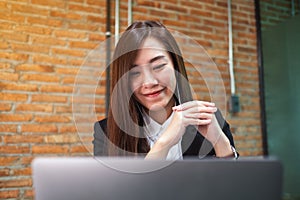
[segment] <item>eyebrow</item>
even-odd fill
[[[157,56],[153,58],[148,62],[151,63],[152,63],[158,60],[163,59],[166,57],[164,55],[160,55],[158,56]]]
[[[163,55],[160,55],[155,57],[151,59],[150,59],[148,63],[150,64],[158,60],[162,59],[167,60],[165,58],[167,57]],[[132,64],[132,68],[139,66],[139,65],[134,64],[133,66]]]

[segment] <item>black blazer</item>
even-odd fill
[[[183,136],[181,144],[182,148],[183,156],[185,158],[189,157],[194,156],[201,158],[209,156],[215,156],[215,152],[213,147],[211,143],[207,140],[198,132],[196,130],[193,126],[189,126]],[[102,119],[104,120],[99,121],[94,124],[94,138],[93,142],[94,148],[94,156],[108,156],[107,146],[108,142],[107,131],[107,119]],[[216,117],[219,124],[222,128],[223,131],[228,138],[230,142],[230,144],[234,147],[233,137],[231,133],[229,124],[223,118],[219,109],[216,113]]]

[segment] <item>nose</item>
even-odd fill
[[[144,78],[142,84],[142,86],[147,88],[152,87],[158,84],[158,81],[154,75],[150,72],[151,73],[146,73],[144,74]]]

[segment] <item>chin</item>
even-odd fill
[[[160,103],[154,103],[156,104],[147,105],[147,109],[150,111],[159,111],[166,110],[168,106],[168,103],[166,102],[162,102]]]

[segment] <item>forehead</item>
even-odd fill
[[[146,39],[139,49],[138,52],[137,56],[135,60],[135,65],[141,65],[149,63],[150,60],[155,57],[163,55],[166,59],[170,59],[169,53],[166,50],[162,43],[156,39],[151,37]]]

